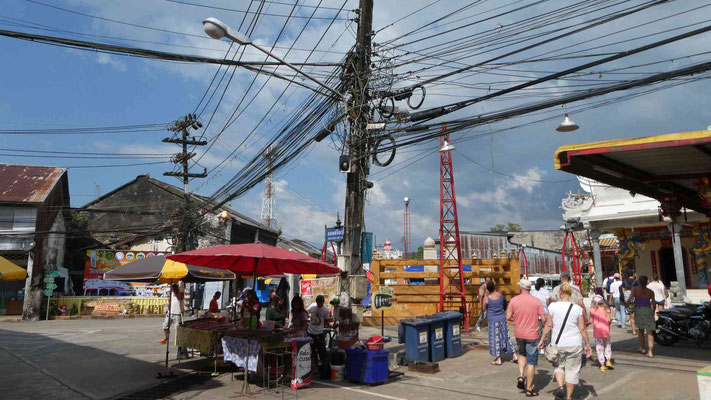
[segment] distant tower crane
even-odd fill
[[[408,260],[411,249],[411,233],[410,216],[409,203],[410,199],[406,196],[404,199],[404,230],[403,228],[404,236],[404,251],[403,258]]]
[[[268,161],[268,174],[266,178],[263,199],[261,215],[261,223],[270,228],[276,228],[275,209],[274,210],[275,196],[275,191],[272,172],[273,166],[273,150],[270,146],[264,154]]]
[[[440,290],[439,311],[451,310],[460,312],[464,315],[463,331],[469,333],[469,316],[467,308],[460,240],[451,152],[455,147],[451,145],[446,123],[442,123],[440,141],[440,178],[440,262],[439,266],[440,278]]]

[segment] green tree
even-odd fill
[[[490,228],[490,232],[519,232],[522,230],[521,226],[517,223],[510,222],[506,225],[500,224],[494,225],[494,226]]]
[[[417,250],[416,256],[415,259],[422,260],[424,255],[424,248],[423,246],[419,246]]]

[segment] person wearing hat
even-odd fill
[[[532,284],[528,279],[523,279],[518,282],[520,294],[512,298],[506,312],[506,319],[514,323],[514,333],[518,346],[519,355],[518,359],[519,375],[517,383],[518,388],[525,391],[527,397],[537,396],[539,392],[532,387],[535,374],[535,368],[538,363],[539,325],[539,318],[544,325],[547,321],[546,312],[540,300],[530,294]]]
[[[588,324],[588,320],[587,315],[586,308],[584,304],[584,298],[579,288],[571,282],[571,275],[569,271],[565,271],[560,274],[561,280],[561,284],[554,288],[551,297],[551,302],[561,301],[560,288],[561,290],[562,285],[569,285],[572,291],[571,301],[579,306],[583,309],[583,315],[586,325]]]
[[[609,308],[605,305],[603,297],[596,294],[593,298],[593,304],[589,311],[593,326],[593,335],[595,339],[597,355],[600,366],[600,371],[604,373],[609,369],[615,369],[611,361],[612,357],[610,324],[611,326],[611,313]]]

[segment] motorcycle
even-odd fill
[[[687,304],[673,307],[669,309],[659,311],[656,323],[655,342],[661,345],[668,346],[672,345],[680,340],[687,340],[695,342],[698,346],[711,341],[711,302],[707,302],[702,305]]]

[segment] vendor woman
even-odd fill
[[[282,327],[286,325],[286,312],[284,303],[283,299],[274,293],[272,293],[269,306],[266,311],[266,321],[274,321],[278,325]]]
[[[257,296],[254,290],[250,289],[245,291],[245,299],[242,304],[241,311],[241,315],[243,319],[245,318],[254,317],[258,320],[260,319],[261,309],[261,305]]]

